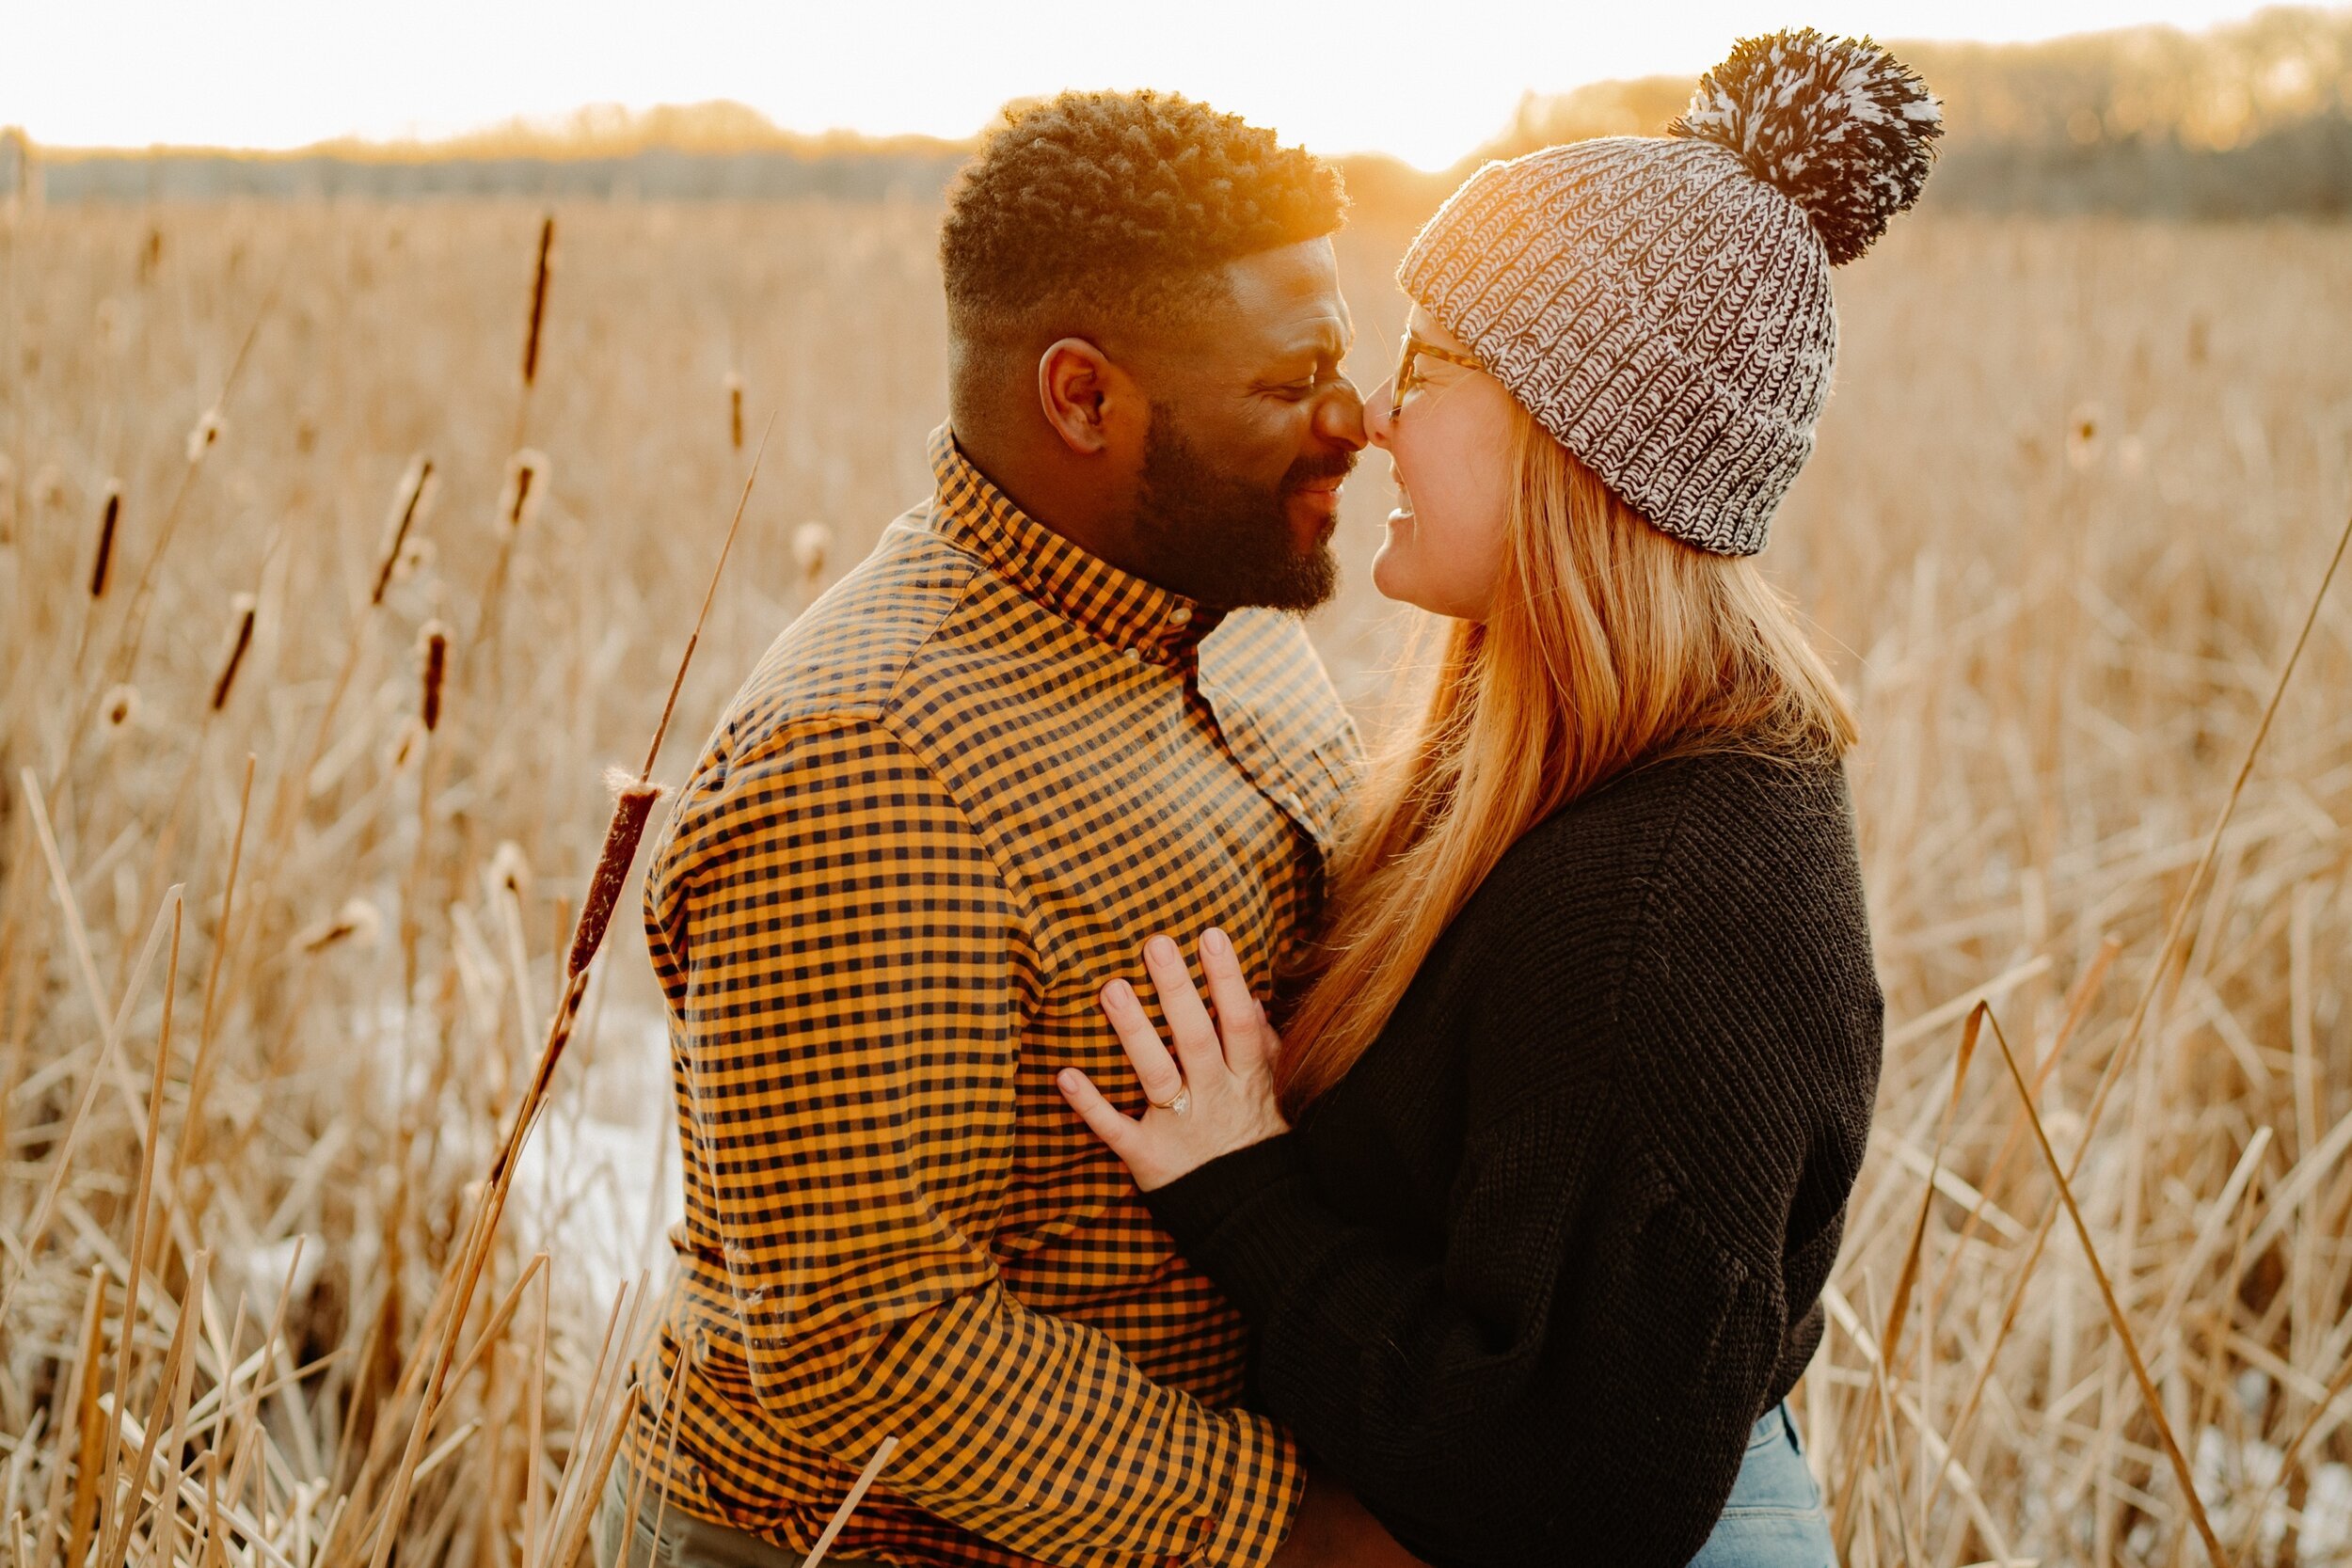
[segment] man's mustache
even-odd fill
[[[1285,475],[1281,486],[1282,494],[1287,495],[1314,483],[1333,479],[1343,480],[1352,472],[1359,454],[1352,450],[1302,457],[1294,463]]]

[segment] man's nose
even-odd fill
[[[1367,443],[1364,404],[1351,382],[1342,378],[1329,394],[1319,400],[1314,418],[1314,433],[1324,440],[1343,446],[1351,451],[1361,450]]]

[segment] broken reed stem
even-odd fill
[[[2348,515],[2326,568],[2187,883],[2172,910],[2156,958],[2119,1044],[2096,1085],[2065,1173],[2072,1180],[2086,1158],[2109,1096],[2137,1052],[2151,1007],[2170,972],[2189,917],[2275,719],[2352,540],[2352,515]],[[2043,1210],[1991,1342],[1982,1353],[1970,1391],[1945,1439],[1956,1450],[1963,1433],[1975,1416],[2059,1215],[2060,1206],[2054,1204]],[[1929,1494],[1929,1508],[1942,1495],[1942,1473]]]
[[[818,1568],[824,1555],[898,1445],[897,1437],[893,1434],[884,1436],[873,1455],[862,1470],[850,1492],[804,1560],[802,1568]]]
[[[2230,1568],[2230,1559],[2212,1526],[2196,1487],[2194,1475],[2178,1443],[2158,1391],[2149,1372],[2126,1314],[2115,1291],[2074,1196],[2071,1174],[2051,1145],[2026,1081],[2002,1028],[1987,1003],[1979,1003],[1978,1010],[1989,1024],[2048,1168],[2057,1185],[2060,1203],[2073,1225],[2113,1327],[2191,1516],[2215,1568]]]

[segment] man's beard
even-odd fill
[[[1304,612],[1328,600],[1337,586],[1338,568],[1327,537],[1303,553],[1296,548],[1288,502],[1305,484],[1347,474],[1356,463],[1353,451],[1300,457],[1273,487],[1223,471],[1176,429],[1163,407],[1155,406],[1151,416],[1133,535],[1140,576],[1216,609],[1263,607]]]

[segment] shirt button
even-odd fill
[[[1170,624],[1180,626],[1187,625],[1192,618],[1192,610],[1188,607],[1180,605],[1171,610],[1168,616]]]
[[[1139,661],[1142,656],[1141,648],[1132,646],[1123,650],[1126,657],[1132,661]]]

